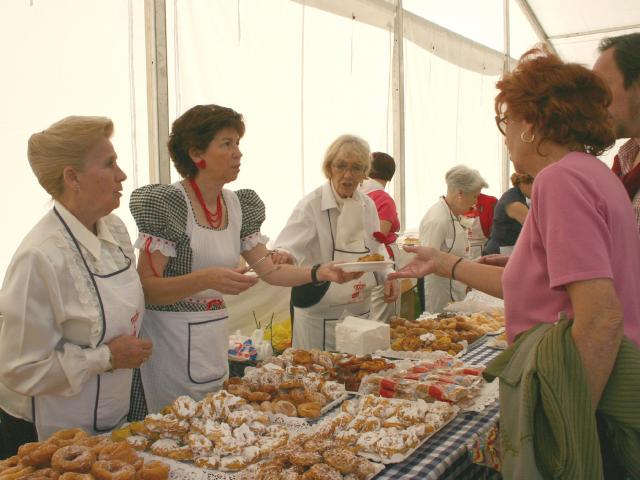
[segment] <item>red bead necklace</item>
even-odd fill
[[[209,225],[213,228],[219,228],[222,222],[223,213],[222,206],[222,197],[221,193],[218,193],[216,205],[216,212],[212,213],[207,207],[200,189],[196,182],[192,177],[188,179],[190,185],[194,191],[199,202],[204,212],[207,221]]]

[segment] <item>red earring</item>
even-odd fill
[[[196,161],[195,163],[198,169],[202,170],[206,168],[206,163],[204,159],[200,159],[197,163]]]

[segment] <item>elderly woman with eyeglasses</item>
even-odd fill
[[[516,245],[505,268],[468,261],[457,255],[423,247],[406,249],[417,254],[416,259],[396,275],[400,277],[433,273],[446,278],[455,278],[489,294],[505,298],[506,334],[511,347],[487,369],[500,379],[500,426],[503,443],[503,475],[507,478],[635,478],[640,471],[637,447],[640,424],[638,414],[640,347],[640,239],[628,195],[618,178],[596,157],[612,145],[615,139],[607,109],[611,101],[611,93],[598,76],[581,65],[566,63],[542,48],[526,52],[516,69],[496,83],[499,92],[495,100],[497,120],[516,171],[534,176],[531,207]]]
[[[458,165],[447,171],[445,175],[445,180],[447,187],[447,193],[439,198],[437,202],[427,211],[420,224],[419,231],[420,245],[434,247],[442,251],[463,257],[468,257],[470,252],[470,245],[464,213],[474,206],[482,188],[486,188],[488,185],[478,171],[462,165]],[[440,313],[448,303],[462,300],[466,294],[467,285],[458,281],[445,279],[432,274],[425,277],[424,284],[425,312]]]
[[[371,167],[371,154],[367,142],[357,136],[344,135],[337,138],[327,149],[322,168],[328,181],[302,199],[294,209],[285,227],[279,235],[274,244],[278,252],[273,261],[295,263],[299,265],[315,265],[333,260],[356,262],[360,257],[375,253],[387,255],[384,246],[375,239],[373,234],[380,230],[380,222],[375,204],[369,197],[357,190]],[[293,325],[293,344],[295,348],[335,350],[335,325],[344,313],[365,318],[369,315],[371,291],[374,286],[385,284],[384,301],[394,302],[399,293],[397,281],[386,281],[386,271],[364,273],[359,279],[339,285],[315,281],[310,284],[292,289]]]

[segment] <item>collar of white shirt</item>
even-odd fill
[[[103,240],[118,246],[119,244],[114,238],[111,232],[107,226],[104,217],[99,219],[97,223],[97,237],[89,230],[70,212],[59,202],[55,200],[54,206],[62,218],[69,228],[72,234],[80,244],[81,244],[99,261],[101,257],[101,248],[100,241]]]
[[[321,211],[329,210],[334,208],[339,209],[339,207],[333,192],[333,188],[330,180],[324,184],[322,188],[321,203],[320,207]],[[352,198],[358,202],[362,205],[364,205],[364,199],[363,194],[356,189],[352,197]]]

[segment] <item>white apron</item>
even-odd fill
[[[208,393],[220,389],[228,373],[228,314],[226,308],[194,312],[167,312],[147,310],[142,335],[153,341],[155,354],[140,369],[148,409],[150,413],[158,412],[180,395],[188,395],[197,400],[201,399]],[[196,222],[192,209],[188,207],[187,232],[192,252],[192,272],[214,266],[233,268],[237,266],[240,253],[240,230],[242,218],[240,203],[234,192],[223,190],[223,197],[227,207],[228,223],[226,230],[218,230],[202,227]],[[206,304],[214,303],[223,304],[222,294],[211,289],[189,297],[187,301]],[[177,188],[183,193],[188,206],[190,201],[180,183]]]
[[[426,275],[424,282],[425,290],[425,312],[438,313],[443,312],[444,307],[451,302],[463,300],[466,294],[467,285],[463,283],[438,276],[434,274]],[[443,247],[446,247],[445,251],[454,255],[467,258],[469,255],[470,248],[467,230],[462,225],[451,213],[452,217],[451,225],[448,230]]]
[[[373,273],[368,272],[358,279],[343,284],[331,283],[327,291],[318,302],[308,308],[300,308],[294,305],[294,311],[292,339],[293,348],[309,349],[314,348],[331,351],[335,349],[335,327],[345,311],[352,315],[365,318],[369,315],[371,290],[378,284]],[[355,262],[359,257],[369,254],[369,248],[363,251],[353,252],[337,249],[332,234],[333,250],[333,260],[343,260],[347,262]],[[328,210],[329,225],[331,229],[331,220]]]
[[[75,427],[80,428],[92,434],[97,434],[114,429],[125,420],[129,410],[132,375],[132,369],[119,369],[112,372],[97,375],[86,382],[79,393],[71,396],[47,395],[34,396],[32,400],[33,420],[40,442],[58,430]],[[58,212],[54,211],[70,235],[76,246],[95,288],[101,310],[102,328],[102,336],[97,345],[105,344],[122,335],[132,335],[137,336],[144,312],[144,297],[138,274],[129,258],[125,268],[106,275],[98,275],[91,271],[74,236]]]

